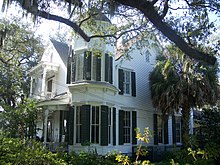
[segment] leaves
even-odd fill
[[[17,23],[21,20],[17,19],[11,20],[1,20],[0,25],[0,31],[7,31],[4,40],[4,45],[0,49],[0,68],[1,66],[0,75],[1,76],[0,83],[0,101],[5,102],[3,103],[15,107],[16,101],[20,96],[22,94],[28,95],[29,91],[29,84],[28,70],[34,65],[35,65],[41,56],[43,49],[39,38],[35,36],[33,32],[28,29],[29,24],[25,24]]]

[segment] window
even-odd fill
[[[79,80],[83,80],[83,68],[84,62],[83,64],[84,55],[82,54],[78,55],[77,54],[76,63],[76,69],[77,67],[76,72],[76,80],[81,81]],[[75,67],[73,66],[72,66],[73,68]],[[75,64],[74,62],[73,64]]]
[[[48,81],[47,84],[47,92],[52,92],[52,79]]]
[[[169,144],[168,131],[168,116],[164,116],[156,114],[154,114],[154,144],[157,145],[158,143]]]
[[[128,111],[124,111],[124,143],[130,143],[131,137],[130,139],[131,133],[131,125],[130,112]]]
[[[91,121],[91,136],[90,134],[91,139],[91,143],[95,143],[98,144],[99,142],[99,118],[100,120],[99,113],[99,106],[92,106]]]
[[[163,116],[159,115],[157,117],[157,124],[158,138],[158,143],[163,143],[163,124],[162,117]]]
[[[67,139],[67,111],[60,111],[60,142],[65,142]]]
[[[124,72],[123,76],[124,74],[123,81],[123,85],[124,93],[126,94],[130,94],[130,90],[131,86],[130,88],[131,83],[130,80],[131,82],[130,73],[129,71],[124,71]]]
[[[109,144],[113,144],[114,140],[113,133],[115,136],[113,128],[114,125],[113,120],[113,109],[105,105],[96,106],[88,105],[83,105],[81,106],[76,106],[74,114],[75,118],[74,123],[74,129],[75,133],[74,134],[74,143],[77,144],[79,143],[83,145],[89,143],[87,142],[94,144],[98,144],[102,146],[106,146]]]
[[[53,134],[53,129],[52,120],[50,119],[48,119],[47,128],[47,140],[46,138],[47,142],[51,142],[53,139],[52,140]]]
[[[119,82],[118,83],[120,91],[119,94],[125,94],[127,95],[136,96],[136,76],[135,72],[132,72],[127,70],[119,69],[118,78]]]
[[[82,126],[81,119],[81,111],[79,106],[76,107],[76,113],[75,111],[76,115],[75,113],[76,117],[76,121],[75,125],[76,133],[76,143],[81,143],[81,124]]]
[[[145,54],[145,58],[146,62],[150,62],[150,58],[151,54],[149,51],[150,50],[146,50]]]
[[[175,118],[176,132],[176,143],[181,143],[181,117],[180,116],[176,116]]]
[[[129,111],[119,110],[119,145],[122,145],[126,143],[133,144],[137,144],[137,141],[135,129],[137,126],[137,115],[136,111]]]
[[[71,78],[73,82],[76,81],[88,80],[97,81],[104,81],[112,83],[112,62],[113,58],[105,55],[104,57],[97,55],[93,55],[92,52],[87,51],[83,54],[78,54],[73,56],[72,59],[72,67],[71,72],[72,78]],[[102,66],[102,60],[105,61],[104,66]],[[102,79],[101,75],[105,76]]]

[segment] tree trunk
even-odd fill
[[[190,107],[188,102],[185,102],[182,109],[182,137],[183,147],[186,148],[190,147],[190,142],[189,131],[189,127],[190,111]]]

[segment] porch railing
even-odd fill
[[[67,142],[47,142],[43,144],[45,145],[45,146],[49,151],[53,152],[64,151],[68,151],[68,146]]]

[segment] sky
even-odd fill
[[[50,36],[55,36],[58,31],[62,32],[63,31],[68,28],[67,27],[67,26],[63,24],[53,21],[51,21],[44,19],[41,18],[40,21],[42,23],[38,23],[34,25],[32,21],[29,16],[29,18],[24,19],[25,21],[30,23],[33,25],[32,29],[35,30],[36,30],[36,35],[39,35],[43,36],[43,40],[48,41]],[[5,17],[9,18],[9,17],[13,16],[17,16],[22,17],[22,13],[20,9],[20,12],[18,7],[11,7],[7,12],[3,13],[0,14],[0,18]],[[209,16],[212,21],[216,21],[214,22],[219,26],[218,31],[220,31],[220,17],[218,17],[214,14],[210,13],[210,15]],[[57,9],[56,10],[57,6],[52,6],[56,9],[52,11],[57,13],[54,14],[60,14],[61,11]],[[0,0],[0,8],[2,5],[3,0]],[[179,4],[180,5],[182,5],[178,3],[176,6],[177,8]],[[181,14],[180,12],[178,15]],[[219,33],[220,35],[220,32],[218,32]],[[64,14],[63,12],[62,14]]]

